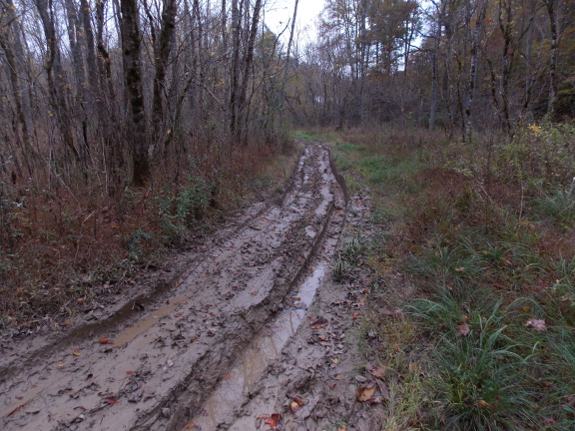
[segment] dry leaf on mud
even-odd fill
[[[391,396],[390,393],[389,389],[386,384],[382,381],[381,380],[377,380],[376,382],[381,394],[382,394],[383,398],[385,401],[389,401]]]
[[[74,348],[72,352],[74,356],[80,356],[80,353],[78,348]]]
[[[326,327],[328,323],[327,319],[321,316],[318,316],[310,322],[310,327],[311,325],[312,329],[317,329],[326,328]]]
[[[463,323],[463,324],[456,327],[456,330],[457,336],[464,337],[468,335],[470,331],[470,330],[467,324],[465,323]]]
[[[107,404],[112,405],[117,404],[118,402],[115,398],[111,397],[109,397],[104,400]]]
[[[352,320],[356,320],[359,315],[359,312],[353,312],[351,316]]]
[[[384,368],[378,368],[378,369],[374,371],[371,373],[374,377],[379,378],[384,378],[386,375],[386,369]]]
[[[280,418],[279,414],[275,413],[271,415],[261,415],[256,418],[259,419],[263,419],[264,423],[269,425],[271,430],[275,429],[280,422]]]
[[[371,382],[360,387],[357,392],[357,400],[361,402],[366,402],[370,400],[374,395],[376,390],[376,386],[375,383]]]
[[[528,327],[533,327],[535,330],[540,331],[547,331],[545,319],[537,319],[531,318],[526,322],[525,326]]]
[[[296,412],[297,411],[305,404],[301,398],[297,396],[295,396],[290,404],[290,411],[295,414]]]

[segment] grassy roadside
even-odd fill
[[[334,264],[338,278],[353,277],[352,267],[363,259],[374,273],[370,298],[362,318],[366,350],[376,356],[387,371],[385,378],[389,391],[384,429],[521,430],[567,430],[575,427],[575,181],[573,177],[575,162],[575,130],[570,125],[524,127],[510,144],[495,136],[483,136],[472,146],[449,141],[442,135],[424,131],[382,130],[363,133],[358,131],[298,136],[329,142],[336,162],[354,192],[368,192],[373,200],[371,216],[360,244],[351,241]]]
[[[250,201],[265,198],[282,190],[298,160],[299,148],[285,144],[279,153],[258,144],[233,150],[214,146],[191,153],[179,164],[187,168],[176,171],[157,166],[149,186],[137,190],[127,185],[107,185],[103,182],[98,189],[87,189],[84,183],[66,184],[61,180],[59,188],[41,190],[31,186],[24,197],[0,182],[0,335],[13,336],[31,334],[41,328],[70,326],[79,310],[90,306],[91,302],[105,296],[120,293],[134,285],[134,279],[149,269],[169,268],[170,262],[166,260],[173,252],[189,246],[194,240],[217,228],[232,213]]]

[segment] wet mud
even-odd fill
[[[298,363],[298,357],[307,362],[316,355],[301,345],[318,346],[301,341],[311,331],[329,331],[323,339],[335,337],[329,350],[331,366],[344,347],[345,331],[337,316],[344,307],[317,317],[315,291],[331,308],[339,295],[344,302],[350,293],[325,287],[329,265],[344,223],[347,191],[341,177],[334,173],[328,151],[319,145],[309,145],[300,159],[291,187],[280,203],[257,203],[234,225],[217,233],[208,244],[195,251],[189,267],[183,275],[172,280],[152,295],[138,297],[123,305],[119,304],[116,311],[54,343],[47,339],[32,340],[0,361],[0,430],[108,430],[255,429],[265,423],[265,416],[285,407],[287,392],[302,391],[310,368]],[[321,422],[309,415],[296,424],[311,430]],[[321,403],[320,395],[306,393],[308,410]],[[320,317],[327,321],[320,329],[310,329],[309,321]],[[321,361],[326,361],[326,346],[320,345]],[[264,394],[275,389],[275,398]]]

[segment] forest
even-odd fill
[[[271,0],[0,0],[0,340],[23,338],[50,328],[73,327],[73,320],[101,296],[122,294],[146,271],[157,271],[166,259],[194,247],[238,214],[246,205],[284,190],[304,148],[324,142],[355,197],[369,192],[373,203],[364,234],[343,241],[332,262],[333,280],[351,285],[369,277],[373,307],[367,306],[358,331],[388,373],[387,387],[377,386],[387,410],[382,429],[571,429],[575,422],[573,326],[575,284],[575,0],[327,0],[309,39],[297,23],[302,11],[300,0],[289,2],[281,29],[269,27],[265,16],[277,5]],[[394,411],[384,391],[391,390],[401,405]]]

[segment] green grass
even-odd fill
[[[564,150],[575,143],[574,127],[546,125],[533,132],[529,129],[521,130],[513,141],[490,147],[480,141],[474,149],[457,142],[446,142],[443,136],[423,131],[374,130],[366,132],[354,131],[330,137],[335,162],[352,185],[352,193],[369,193],[373,200],[373,210],[364,229],[372,233],[362,237],[362,259],[369,263],[376,282],[369,299],[365,331],[376,331],[379,342],[368,347],[388,368],[388,386],[393,389],[395,399],[386,406],[388,418],[384,429],[521,430],[567,430],[575,428],[575,202],[575,184],[572,179],[573,154]],[[353,247],[349,246],[338,257],[341,275],[353,267]],[[405,312],[398,317],[377,311],[401,307]]]

